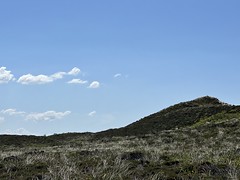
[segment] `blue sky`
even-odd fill
[[[34,134],[38,135],[68,132],[74,132],[97,131],[124,126],[150,114],[176,103],[207,95],[218,97],[222,101],[238,105],[240,101],[240,50],[240,11],[240,2],[236,0],[226,1],[221,0],[201,1],[185,0],[181,1],[177,0],[166,1],[156,0],[145,1],[141,0],[128,0],[114,1],[110,0],[94,1],[71,0],[71,1],[56,0],[46,1],[15,0],[0,2],[0,134]]]

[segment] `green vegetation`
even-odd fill
[[[157,134],[163,130],[167,130],[184,127],[192,125],[198,122],[200,119],[209,117],[225,111],[226,112],[240,112],[240,106],[234,106],[221,102],[217,99],[212,97],[206,96],[192,101],[180,103],[144,118],[138,121],[123,128],[117,129],[113,129],[98,133],[97,134],[100,138],[107,136],[140,136],[144,134]]]
[[[127,180],[140,180],[151,179],[155,180],[190,179],[240,179],[240,107],[222,103],[215,98],[205,97],[192,101],[178,104],[143,119],[124,128],[97,133],[71,133],[44,137],[30,136],[0,136],[0,179],[33,180],[57,180],[78,179],[89,180],[93,179],[100,180],[120,179]],[[131,132],[129,131],[133,128],[141,128]],[[152,125],[153,131],[148,129]],[[125,136],[121,133],[126,132]]]
[[[224,111],[222,112],[212,116],[203,118],[201,119],[196,123],[192,125],[192,127],[196,127],[207,124],[212,123],[219,123],[229,120],[236,119],[240,119],[240,112],[235,112],[237,111],[233,110],[228,112]]]

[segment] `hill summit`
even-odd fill
[[[96,135],[105,136],[137,136],[147,134],[153,134],[158,133],[164,130],[174,129],[189,126],[195,124],[203,118],[211,117],[212,116],[224,112],[236,111],[240,111],[240,107],[232,105],[225,103],[214,97],[205,96],[189,101],[180,103],[169,107],[151,115],[141,119],[125,127],[117,129],[112,129],[98,133]]]
[[[208,96],[203,96],[205,97],[201,97],[194,100],[182,103],[179,104],[183,104],[191,106],[212,106],[221,105],[225,105],[228,103],[225,103],[214,97]]]

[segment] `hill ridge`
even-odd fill
[[[203,96],[190,101],[182,102],[179,103],[164,109],[158,112],[145,117],[133,123],[121,128],[117,129],[112,129],[104,131],[97,133],[96,132],[97,136],[132,136],[130,135],[137,136],[146,134],[157,133],[161,131],[184,127],[193,125],[193,124],[198,122],[201,118],[209,117],[225,111],[228,112],[234,110],[240,110],[240,106],[236,106],[225,103],[214,97],[208,96]]]

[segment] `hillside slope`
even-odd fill
[[[191,101],[185,102],[180,103],[170,107],[151,115],[144,118],[125,127],[117,129],[112,129],[105,131],[97,133],[97,136],[101,137],[104,136],[137,136],[147,134],[154,134],[158,133],[163,130],[167,130],[179,128],[188,126],[192,125],[196,123],[203,118],[210,117],[220,113],[240,112],[240,106],[236,106],[224,103],[213,97],[205,96]]]
[[[75,133],[57,134],[50,136],[16,136],[4,135],[0,136],[0,179],[6,180],[13,179],[23,180],[28,179],[118,179],[124,179],[128,180],[135,179],[157,179],[161,180],[182,179],[217,179],[221,180],[230,179],[240,179],[240,106],[235,106],[220,102],[218,99],[210,97],[204,97],[191,101],[177,104],[140,120],[123,128],[96,133]]]

